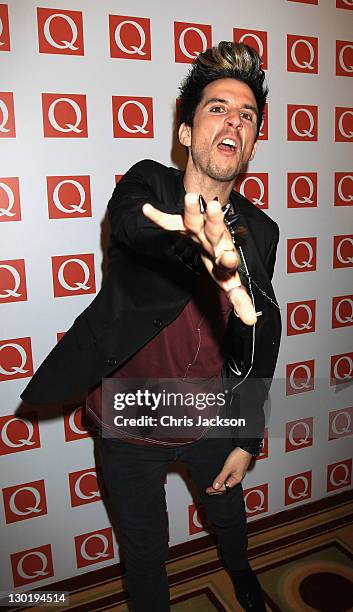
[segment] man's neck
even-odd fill
[[[217,181],[206,176],[200,177],[191,175],[186,171],[184,178],[184,186],[186,193],[195,193],[202,196],[206,202],[206,203],[217,198],[222,206],[228,203],[231,192],[234,186],[234,181],[227,182]]]

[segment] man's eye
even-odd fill
[[[224,112],[224,107],[218,106],[214,106],[210,108],[210,112],[216,113],[220,112]]]
[[[253,121],[254,117],[255,116],[251,113],[245,111],[244,110],[241,114],[242,117],[247,120],[252,121]]]

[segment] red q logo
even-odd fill
[[[255,49],[261,59],[261,66],[264,70],[268,68],[267,32],[263,31],[252,30],[248,30],[233,28],[233,42],[241,42]]]
[[[78,568],[85,567],[94,564],[109,560],[114,558],[114,551],[112,533],[112,528],[106,528],[97,531],[80,535],[75,537],[76,562]]]
[[[53,286],[54,297],[59,297],[88,294],[93,294],[96,292],[94,267],[94,254],[74,254],[76,255],[52,256],[52,262]]]
[[[311,497],[312,485],[312,471],[308,471],[303,473],[292,476],[285,478],[285,506],[295,503],[300,502]]]
[[[44,137],[51,138],[88,138],[86,96],[82,94],[53,94],[43,93],[42,96],[43,121]]]
[[[305,361],[289,364],[286,367],[286,394],[287,396],[314,390],[314,377],[315,363],[313,359]]]
[[[313,74],[318,74],[318,39],[314,37],[301,36],[295,35],[287,35],[287,72],[297,72]]]
[[[317,173],[288,173],[287,180],[287,202],[288,208],[302,208],[317,207]]]
[[[318,106],[298,105],[287,105],[287,137],[288,141],[303,141],[312,142],[318,140]]]
[[[3,489],[3,495],[5,514],[7,524],[47,514],[47,510],[45,490],[44,479],[23,484],[9,487]]]
[[[237,177],[236,186],[237,190],[245,197],[259,208],[268,209],[269,205],[268,190],[268,173],[247,173],[245,174],[241,174]]]
[[[199,53],[204,52],[207,48],[212,47],[212,30],[210,25],[179,22],[174,22],[174,35],[175,57],[175,62],[180,63],[192,63]]]
[[[296,239],[288,239],[287,244],[287,273],[307,272],[316,270],[316,262],[317,242],[316,238],[301,238]]]
[[[40,438],[37,414],[31,413],[21,418],[10,415],[0,417],[0,455],[12,454],[12,453],[35,449],[40,447]]]
[[[347,459],[327,466],[327,492],[334,491],[351,485],[352,481],[352,459]]]
[[[287,336],[295,335],[314,332],[315,330],[316,300],[307,300],[309,301],[296,302],[287,304]]]
[[[0,261],[0,303],[16,302],[21,301],[26,301],[27,299],[26,279],[25,270],[25,263],[23,259],[17,260],[6,260]]]
[[[343,235],[339,236],[334,236],[333,268],[345,268],[353,266],[353,235]]]
[[[286,423],[286,436],[285,451],[289,452],[301,449],[312,445],[313,441],[313,417],[309,417],[304,419],[294,421]]]
[[[268,432],[268,428],[265,428],[264,433],[263,444],[261,452],[255,458],[256,461],[268,458],[269,454],[269,447]]]
[[[75,472],[69,474],[69,479],[71,502],[72,507],[80,506],[91,502],[99,501],[101,498],[98,488],[98,486],[96,470],[92,468]]]
[[[10,40],[9,25],[8,10],[8,6],[4,4],[0,4],[0,51],[10,51]]]
[[[62,54],[84,56],[83,25],[82,12],[41,8],[37,8],[38,33],[39,49],[39,53]]]
[[[347,296],[332,297],[332,327],[335,328],[351,326],[353,325],[353,295],[345,295]]]
[[[334,206],[353,206],[353,173],[343,172],[336,172],[335,175],[335,195]]]
[[[336,75],[341,76],[348,76],[353,77],[353,41],[342,41],[336,40]]]
[[[48,209],[49,219],[92,217],[90,185],[90,176],[52,176],[47,178]]]
[[[268,483],[261,485],[243,491],[246,513],[248,518],[261,514],[268,512]]]
[[[353,0],[336,0],[336,7],[348,10],[353,10]]]
[[[341,107],[336,107],[335,112],[335,141],[340,142],[353,142],[353,108]]]
[[[151,60],[151,46],[150,23],[150,19],[138,17],[109,15],[110,51],[110,57],[115,58],[119,58],[139,60]]]
[[[346,383],[353,379],[353,352],[351,353],[342,354],[331,356],[331,363],[330,382],[331,386]]]
[[[15,176],[10,178],[0,178],[0,222],[15,221],[21,220],[20,194],[19,187],[19,179]]]
[[[82,423],[83,411],[82,406],[79,406],[73,410],[70,408],[66,409],[64,415],[64,422],[65,442],[70,442],[89,437],[89,433],[84,427]]]
[[[288,1],[300,3],[304,3],[309,4],[318,5],[319,0],[288,0]]]
[[[53,564],[51,548],[50,544],[19,552],[11,555],[11,561],[14,587],[18,587],[42,580],[46,580],[54,575],[53,568]]]
[[[15,117],[14,104],[14,98],[12,92],[0,92],[0,138],[12,138],[16,137]]]
[[[329,414],[329,434],[328,439],[330,440],[349,436],[353,434],[353,406],[348,408],[339,410],[331,411]]]
[[[269,136],[268,135],[268,129],[269,131],[268,124],[268,105],[266,102],[264,109],[263,115],[263,119],[260,127],[260,131],[259,133],[258,140],[268,140]]]
[[[151,97],[136,97],[132,98],[120,96],[113,96],[112,100],[113,120],[113,130],[114,138],[154,138],[153,121],[153,102]]]
[[[188,506],[188,517],[189,531],[189,535],[195,535],[193,534],[204,532],[209,529],[210,525],[208,523],[206,514],[204,508],[200,505],[192,504]]]
[[[19,338],[0,341],[0,381],[12,380],[14,379],[31,377],[33,374],[33,364],[32,355],[31,340],[28,336],[23,338]]]

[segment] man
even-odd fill
[[[260,612],[265,609],[260,586],[248,563],[245,512],[241,484],[253,456],[259,452],[264,428],[263,406],[276,363],[280,334],[280,318],[271,283],[278,239],[278,226],[233,189],[236,176],[254,156],[267,93],[259,59],[254,50],[240,43],[223,42],[199,55],[181,88],[179,140],[189,151],[185,174],[146,159],[132,167],[116,187],[108,206],[112,232],[107,280],[91,305],[82,313],[42,365],[21,396],[27,402],[63,401],[98,384],[105,376],[120,379],[140,378],[197,379],[202,388],[221,381],[230,398],[227,408],[229,414],[246,415],[246,430],[217,437],[204,433],[195,440],[159,440],[150,435],[127,436],[123,439],[101,437],[100,441],[103,475],[121,526],[129,591],[136,612],[167,612],[170,608],[165,562],[168,554],[164,482],[169,463],[179,459],[187,464],[198,487],[202,503],[217,535],[223,563],[233,580],[238,600],[245,609]],[[101,389],[99,385],[89,395],[88,408],[105,431],[106,422],[101,410]]]

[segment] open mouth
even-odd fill
[[[218,149],[222,151],[231,152],[235,152],[237,146],[235,140],[234,140],[230,138],[224,138],[217,146]]]

